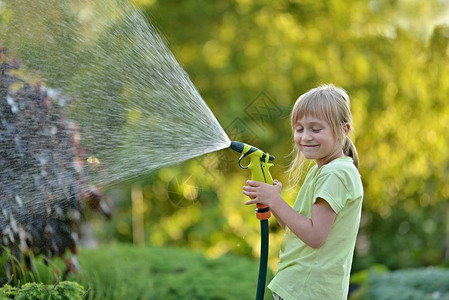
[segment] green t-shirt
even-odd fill
[[[336,214],[336,218],[329,234],[324,244],[318,249],[311,248],[287,228],[280,250],[280,259],[278,265],[278,272],[268,287],[285,300],[294,300],[298,299],[305,300],[347,299],[350,273],[355,243],[360,221],[363,195],[363,188],[359,172],[350,157],[342,157],[334,160],[318,169],[317,165],[313,166],[307,174],[293,207],[299,213],[311,219],[312,206],[319,197],[328,202]]]

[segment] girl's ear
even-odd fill
[[[351,124],[347,122],[346,121],[343,125],[343,128],[345,135],[348,135],[351,130]]]

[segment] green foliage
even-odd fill
[[[381,299],[386,300],[390,299],[401,300],[416,300],[449,299],[449,288],[448,284],[449,270],[445,269],[428,268],[426,269],[406,269],[398,271],[385,273],[371,272],[368,278],[358,291],[350,299],[354,300],[359,299],[379,300]]]
[[[368,266],[374,263],[381,263],[391,267],[409,268],[421,265],[432,265],[441,264],[444,256],[444,250],[447,246],[446,242],[447,236],[446,226],[447,222],[447,213],[446,209],[447,205],[443,203],[439,203],[432,206],[424,207],[411,213],[403,209],[397,208],[392,208],[391,215],[387,218],[383,218],[379,215],[371,212],[364,212],[368,223],[359,234],[359,238],[364,239],[368,237],[372,241],[391,241],[387,248],[384,242],[378,243],[372,242],[370,246],[371,254],[358,257],[361,265]],[[379,224],[376,229],[375,224]]]
[[[6,299],[13,299],[17,294],[18,293],[17,288],[12,286],[8,284],[7,284],[0,288],[0,296],[4,298],[0,298],[1,299],[5,298]]]
[[[14,272],[10,284],[16,286],[24,283],[33,282],[54,283],[58,278],[54,271],[58,268],[63,272],[65,266],[56,264],[51,260],[47,260],[43,255],[34,255],[30,253],[29,260],[30,265],[29,267],[24,263],[19,261],[16,257],[12,255],[10,249],[6,248],[0,257],[0,265],[5,266],[9,266]],[[0,277],[4,280],[8,278],[8,272],[7,268],[0,268]],[[60,258],[56,258],[57,262],[59,262]]]
[[[26,283],[19,289],[15,299],[25,300],[26,299],[44,299],[44,297],[46,297],[50,295],[51,291],[51,286],[47,286],[41,283]]]
[[[11,287],[10,285],[6,285],[0,288],[0,296],[2,296],[6,299],[27,300],[33,299],[36,300],[40,299],[41,300],[47,299],[60,300],[81,300],[85,292],[82,286],[75,282],[65,281],[52,285],[46,285],[42,283],[36,283],[32,282],[23,284],[20,288]]]
[[[85,292],[84,288],[79,284],[75,282],[65,281],[63,281],[56,285],[55,290],[59,295],[56,299],[64,300],[77,299],[81,299]]]

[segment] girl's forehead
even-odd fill
[[[298,116],[295,123],[298,124],[321,124],[328,124],[328,121],[322,117],[315,115],[310,114],[306,114],[304,115]]]

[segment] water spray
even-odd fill
[[[239,163],[240,167],[251,170],[251,179],[272,184],[273,180],[269,172],[274,157],[252,146],[238,142],[231,142],[223,129],[192,83],[189,77],[166,46],[157,29],[146,21],[145,17],[129,0],[86,1],[85,5],[78,5],[76,1],[45,1],[17,0],[3,2],[10,16],[5,30],[0,30],[0,41],[21,59],[27,62],[27,69],[41,78],[56,93],[61,95],[61,102],[67,103],[66,109],[69,117],[79,126],[81,155],[80,160],[85,162],[84,172],[89,175],[90,182],[103,186],[137,177],[162,167],[177,164],[194,157],[229,147],[242,154]],[[263,299],[267,269],[268,247],[268,219],[271,214],[269,208],[258,204],[256,215],[261,221],[262,240],[257,299]],[[33,207],[45,209],[47,204],[43,201],[37,189],[33,186],[26,190]],[[42,220],[45,212],[25,215],[30,219]],[[244,167],[241,162],[244,157],[249,157],[250,163]],[[10,101],[8,109],[18,110],[14,103]],[[34,181],[24,177],[23,181],[32,185]],[[65,197],[65,190],[61,189],[57,196]],[[40,137],[36,136],[32,143],[38,143]],[[9,163],[2,168],[12,169]],[[57,186],[59,177],[52,182]],[[63,182],[65,174],[59,174]],[[55,166],[48,164],[48,168]]]
[[[251,180],[253,180],[273,184],[273,180],[269,170],[274,164],[269,162],[274,161],[275,157],[253,146],[240,142],[232,141],[230,147],[233,150],[242,154],[239,160],[239,166],[243,169],[249,169],[251,172]],[[267,266],[268,256],[269,234],[268,220],[271,215],[270,208],[265,205],[257,203],[256,206],[256,217],[260,220],[261,228],[261,250],[256,300],[261,300],[264,298],[264,294],[266,283]],[[242,160],[246,157],[250,157],[250,163],[246,166],[242,166]]]

